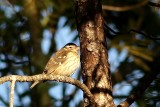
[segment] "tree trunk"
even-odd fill
[[[115,106],[113,102],[112,92],[112,88],[111,77],[109,67],[108,58],[106,46],[106,38],[104,34],[103,27],[103,23],[102,10],[101,1],[99,0],[76,0],[75,3],[75,14],[78,32],[79,33],[81,52],[81,61],[82,69],[83,83],[87,85],[94,97],[95,104],[94,105],[89,102],[87,98],[84,94],[84,106],[87,107],[95,106],[98,107],[113,107]]]

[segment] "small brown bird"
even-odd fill
[[[55,55],[51,57],[46,66],[43,72],[44,74],[51,75],[56,75],[71,76],[79,66],[80,64],[80,58],[78,54],[79,47],[73,43],[69,43],[65,45],[65,46],[55,53]],[[30,88],[32,88],[41,81],[35,81],[31,86]]]

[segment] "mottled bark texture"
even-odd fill
[[[84,106],[89,107],[93,106],[100,107],[113,107],[115,106],[113,102],[112,92],[112,88],[111,77],[109,67],[108,58],[106,46],[106,38],[104,34],[103,27],[103,23],[102,10],[101,1],[99,0],[76,0],[75,3],[75,14],[78,32],[79,34],[81,50],[81,59],[82,71],[83,81],[87,86],[93,95],[94,97],[95,104],[92,104],[88,101],[86,96],[84,94]]]

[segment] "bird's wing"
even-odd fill
[[[66,60],[67,52],[60,52],[62,53],[57,53],[51,58],[50,59],[47,64],[44,71],[45,74],[50,74],[54,72],[57,68],[61,66],[61,64],[63,64]]]

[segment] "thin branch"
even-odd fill
[[[149,0],[143,0],[143,1],[137,4],[132,5],[128,6],[114,6],[106,5],[102,5],[102,9],[105,10],[114,11],[119,12],[132,10],[146,5],[147,3],[148,5]]]
[[[130,34],[132,32],[136,32],[134,33],[140,34],[150,39],[155,40],[160,40],[160,37],[156,37],[152,35],[145,33],[144,32],[133,29],[131,29],[126,32],[117,32],[112,29],[108,26],[106,22],[105,22],[104,26],[104,30],[108,30],[116,35]]]
[[[160,4],[158,3],[149,2],[148,4],[151,6],[158,7],[160,7]]]
[[[74,79],[70,77],[57,75],[50,75],[38,74],[40,75],[29,76],[25,76],[13,75],[5,76],[0,78],[0,84],[4,84],[2,83],[9,81],[13,81],[13,80],[15,81],[14,79],[19,82],[29,82],[36,81],[51,80],[61,82],[68,83],[76,86],[80,88],[85,94],[89,99],[92,103],[93,101],[93,96],[87,86],[79,81],[79,80]]]
[[[11,84],[10,89],[11,87],[10,96],[10,106],[8,107],[13,107],[14,105],[14,90],[15,86],[16,78],[12,76]]]
[[[16,59],[13,59],[9,58],[9,55],[7,53],[3,52],[0,53],[1,54],[3,54],[5,56],[4,61],[2,58],[1,61],[6,62],[10,62],[14,64],[24,64],[30,62],[28,61],[18,61],[18,62],[14,60]]]

